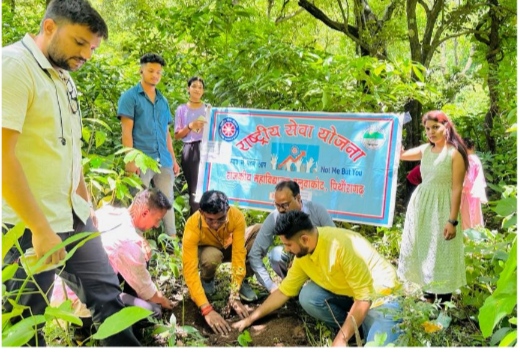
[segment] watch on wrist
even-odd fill
[[[447,219],[449,220],[447,221],[453,225],[453,226],[457,226],[459,224],[458,220]]]

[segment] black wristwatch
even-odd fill
[[[449,224],[450,223],[455,227],[459,224],[458,220],[456,220],[448,219]]]

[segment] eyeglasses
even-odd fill
[[[275,207],[279,210],[284,210],[284,211],[288,209],[295,200],[298,201],[299,201],[299,197],[298,199],[299,193],[298,195],[291,200],[291,201],[283,203],[278,203],[274,202]]]
[[[293,201],[292,199],[290,202],[283,203],[277,204],[279,203],[274,203],[275,207],[278,209],[287,210]]]
[[[70,77],[66,77],[61,70],[58,70],[59,75],[61,80],[66,84],[68,96],[69,104],[71,110],[73,114],[77,113],[79,109],[78,97],[76,88],[72,81]]]

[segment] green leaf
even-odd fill
[[[95,132],[95,136],[96,148],[100,147],[105,141],[107,136],[105,132],[100,130],[99,130]]]
[[[494,255],[494,258],[505,261],[509,258],[509,253],[502,250],[497,250]]]
[[[365,347],[383,347],[384,345],[384,343],[387,337],[387,333],[385,333],[377,332],[374,336],[374,340],[366,343]]]
[[[490,344],[491,346],[495,346],[506,337],[507,333],[508,333],[513,329],[510,327],[503,327],[494,333],[490,340]]]
[[[502,217],[508,216],[516,212],[517,208],[517,199],[514,197],[510,197],[508,198],[499,200],[496,206],[492,209],[500,216],[504,216]]]
[[[90,183],[92,183],[92,184],[98,191],[103,192],[104,189],[98,181],[92,179],[91,181],[90,179]]]
[[[88,143],[90,140],[91,135],[91,131],[89,127],[83,126],[82,131],[82,137],[84,141]]]
[[[115,152],[114,155],[125,154],[129,153],[133,151],[137,151],[138,150],[128,147],[123,147]],[[125,162],[127,162],[126,160]]]
[[[2,259],[5,259],[5,255],[6,256],[8,251],[13,247],[15,243],[23,234],[25,230],[25,224],[22,222],[20,222],[17,224],[3,235],[2,240]]]
[[[515,328],[515,330],[507,334],[502,340],[499,345],[499,347],[504,347],[513,346],[516,344],[517,340],[517,331]]]
[[[72,300],[67,300],[61,304],[58,308],[48,306],[45,310],[44,316],[45,316],[47,320],[58,319],[81,326],[84,325],[82,321],[78,316],[74,315],[74,311],[72,308]]]
[[[7,313],[2,313],[2,323],[4,327],[9,319],[19,316],[23,313],[23,311],[29,307],[21,305],[20,305],[14,302],[14,300],[10,299],[9,298],[9,303],[13,306],[12,311]]]
[[[112,177],[108,177],[107,182],[108,180],[109,187],[112,192],[116,187],[116,182]]]
[[[145,319],[153,313],[153,312],[137,306],[124,307],[121,311],[114,314],[109,317],[102,323],[98,329],[97,333],[93,337],[94,339],[101,340],[111,336],[122,331],[136,323],[141,320]]]
[[[185,325],[183,326],[179,327],[187,333],[190,334],[200,334],[200,332],[196,328],[192,326]]]
[[[324,90],[323,89],[322,96],[322,109],[325,110],[329,107],[330,101],[330,95],[328,91]]]
[[[381,64],[375,68],[374,69],[373,71],[376,76],[380,76],[381,72],[386,69],[386,63],[383,63]]]
[[[91,171],[92,172],[103,174],[112,174],[117,175],[117,172],[113,170],[100,168],[92,168]]]
[[[504,317],[510,314],[517,304],[517,278],[516,274],[517,264],[517,240],[515,239],[510,250],[509,257],[504,266],[497,283],[497,287],[493,294],[486,299],[484,304],[479,310],[478,321],[484,338],[491,336],[494,328]]]
[[[154,335],[159,335],[163,333],[168,332],[170,331],[170,327],[169,327],[165,325],[161,324],[162,325],[157,325],[154,329],[152,333]]]
[[[137,188],[141,188],[141,182],[140,178],[136,175],[131,175],[133,176],[127,177],[128,176],[123,177],[122,182],[132,187]]]
[[[86,121],[101,125],[102,126],[108,130],[108,131],[112,132],[112,130],[110,126],[105,122],[103,120],[92,118],[83,118],[84,121]]]
[[[135,160],[138,155],[139,157],[140,151],[136,149],[131,149],[125,156],[123,160],[126,163],[130,162]]]
[[[466,229],[468,230],[464,230],[464,235],[473,241],[482,241],[488,239],[488,237],[483,233],[475,229]]]
[[[412,67],[414,73],[419,80],[423,83],[424,81],[424,76],[422,71],[418,66],[414,64]]]
[[[42,315],[37,315],[23,319],[11,327],[6,330],[2,330],[2,347],[19,347],[25,345],[36,333],[36,326],[46,322],[46,318]]]
[[[509,229],[509,228],[517,225],[517,218],[516,214],[509,217],[505,217],[502,224],[502,228],[506,230]]]
[[[252,340],[251,336],[248,330],[246,330],[240,334],[237,339],[239,343],[242,347],[247,347],[252,341]]]
[[[2,282],[6,282],[8,280],[12,279],[19,267],[18,263],[14,263],[6,266],[2,271]]]
[[[517,108],[515,106],[514,108],[510,110],[506,118],[508,122],[511,122],[509,123],[514,125],[506,131],[508,131],[508,132],[512,131],[516,131],[517,112]]]

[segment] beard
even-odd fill
[[[81,57],[67,57],[59,48],[56,37],[54,37],[50,42],[48,47],[47,52],[48,59],[51,63],[53,65],[67,71],[75,71],[79,69],[83,65],[86,60]],[[82,61],[79,65],[75,66],[71,66],[70,61],[72,60]]]
[[[306,247],[300,246],[300,251],[298,253],[294,254],[296,256],[294,257],[300,258],[307,255],[308,253],[309,255],[309,249]]]

